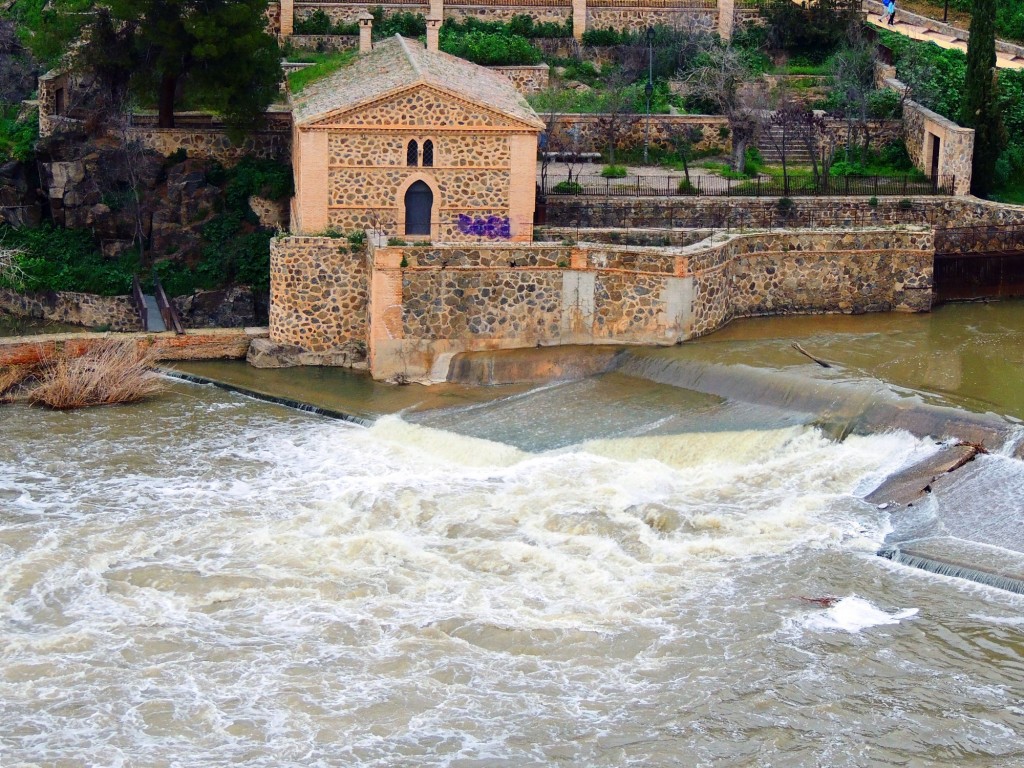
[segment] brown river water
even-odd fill
[[[327,419],[205,386],[174,382],[167,394],[142,405],[59,414],[12,405],[0,410],[0,766],[1024,766],[1024,595],[899,565],[874,554],[888,539],[940,533],[1006,558],[1024,549],[1019,419],[1024,418],[1024,303],[945,306],[930,315],[750,320],[680,348],[627,350],[617,371],[581,380],[509,387],[386,387],[340,371],[254,373],[239,364],[202,364],[186,368],[361,416],[370,426]],[[922,503],[917,519],[899,521],[862,498],[890,473],[939,450],[934,439],[899,429],[854,430],[842,439],[821,426],[883,403],[946,408],[1000,425],[1003,442],[973,464],[955,494]],[[822,369],[789,347],[794,340],[835,367]],[[830,607],[802,598],[838,597]]]

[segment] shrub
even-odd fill
[[[913,209],[913,203],[910,199],[904,198],[899,201],[898,206],[899,210],[908,211]]]
[[[331,34],[332,26],[330,19],[324,10],[318,8],[302,19],[296,19],[294,26],[294,33],[300,35],[326,35]]]
[[[349,244],[355,247],[364,245],[366,240],[366,235],[365,231],[360,230],[358,231],[353,231],[346,236]]]
[[[571,181],[561,181],[554,186],[552,190],[554,193],[563,194],[580,194],[583,190],[582,185],[577,182]]]
[[[608,165],[601,171],[600,175],[605,178],[612,179],[625,178],[627,175],[627,171],[626,167],[619,165]]]
[[[424,15],[407,12],[400,12],[387,15],[381,7],[377,6],[370,11],[374,17],[373,28],[374,37],[383,38],[392,37],[397,34],[404,37],[415,38],[426,34],[426,24]],[[358,34],[358,25],[355,33]]]
[[[680,181],[677,187],[677,192],[682,193],[688,193],[693,191],[696,189],[692,183],[688,179],[684,178],[680,180]]]
[[[137,402],[164,390],[165,382],[153,370],[154,359],[141,351],[133,341],[110,341],[96,343],[81,357],[60,356],[43,364],[37,384],[28,390],[27,399],[31,403],[59,410],[75,409],[83,407]]]
[[[11,159],[23,161],[29,160],[32,156],[38,136],[38,112],[34,110],[19,119],[19,108],[15,106],[5,107],[0,103],[0,163]]]
[[[877,196],[871,196],[868,201],[868,205],[873,208],[877,207],[879,203]]]
[[[788,197],[780,197],[777,202],[777,207],[780,212],[785,213],[789,212],[794,209],[795,205],[794,201]]]
[[[103,295],[121,295],[129,293],[132,278],[138,267],[137,253],[131,252],[114,259],[104,258],[96,248],[90,231],[82,229],[71,230],[44,223],[38,227],[14,229],[5,225],[0,227],[0,239],[6,248],[15,248],[21,251],[16,261],[21,273],[18,287],[0,279],[0,284],[31,292],[48,290],[61,291],[78,291]]]
[[[899,119],[902,115],[902,101],[900,95],[895,91],[888,89],[872,91],[868,96],[868,116],[875,119]]]
[[[613,28],[605,28],[589,29],[585,31],[582,37],[582,44],[586,46],[616,46],[624,44],[628,37],[628,33],[619,31]]]
[[[542,53],[532,46],[526,38],[518,35],[510,35],[474,30],[461,34],[451,28],[442,27],[440,38],[440,47],[442,51],[484,66],[534,65],[542,60]]]

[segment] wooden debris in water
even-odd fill
[[[831,364],[813,355],[807,351],[797,342],[792,342],[791,346],[799,352],[824,368],[832,368]]]
[[[823,608],[829,608],[833,606],[841,600],[841,598],[832,596],[814,597],[800,596],[800,599],[804,601],[813,603]]]

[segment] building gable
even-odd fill
[[[421,130],[446,130],[483,129],[511,130],[518,132],[537,132],[540,127],[493,109],[482,103],[477,103],[432,85],[417,83],[409,87],[384,95],[377,99],[326,114],[299,127],[303,129],[353,128],[357,127],[380,128],[394,127]]]

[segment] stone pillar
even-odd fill
[[[372,50],[372,35],[373,15],[365,11],[358,16],[359,28],[359,51],[360,55],[368,53]]]
[[[426,18],[426,49],[429,51],[439,51],[439,30],[443,20],[440,15],[435,16],[432,14]]]
[[[730,40],[734,29],[734,17],[735,13],[734,0],[718,0],[718,30],[720,37],[724,40]]]
[[[432,17],[443,19],[444,17],[444,0],[430,0],[429,4],[428,19]]]
[[[576,40],[581,40],[584,33],[587,27],[587,4],[586,0],[572,0],[572,13],[573,35]]]
[[[294,0],[280,0],[280,29],[279,34],[282,39],[291,36],[294,32]]]

